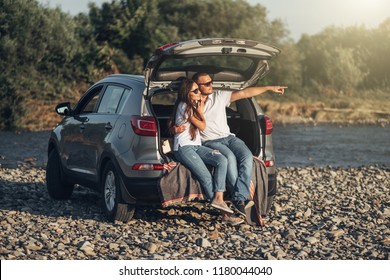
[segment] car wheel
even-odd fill
[[[102,181],[103,206],[105,214],[110,221],[114,221],[116,220],[124,222],[131,220],[134,214],[135,210],[135,206],[130,204],[122,203],[121,192],[120,188],[121,180],[113,164],[110,161],[105,167],[103,172]]]
[[[50,153],[48,159],[46,170],[46,181],[47,189],[49,194],[53,199],[62,200],[66,200],[70,198],[74,189],[74,185],[69,183],[64,177],[62,172],[62,168],[59,155],[57,151],[54,148]]]

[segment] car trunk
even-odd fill
[[[260,79],[269,71],[268,61],[280,53],[280,50],[272,46],[251,40],[232,38],[205,38],[167,44],[158,48],[148,62],[145,68],[146,99],[150,102],[150,110],[158,120],[158,135],[161,155],[169,155],[173,136],[169,133],[168,124],[169,120],[172,116],[173,109],[177,94],[177,88],[182,78],[191,78],[196,73],[209,73],[212,78],[214,89],[239,89],[254,85]],[[244,141],[255,156],[261,156],[265,154],[264,149],[266,138],[261,136],[261,130],[265,131],[265,122],[263,116],[257,116],[256,112],[260,112],[254,99],[244,99],[233,103],[227,110],[227,117],[231,132]]]
[[[261,129],[257,118],[260,118],[256,114],[255,106],[252,99],[242,99],[233,103],[226,109],[228,122],[231,132],[244,141],[247,146],[251,150],[253,155],[259,156],[261,153],[262,142],[260,144],[262,137],[259,137]],[[173,114],[174,104],[177,95],[177,91],[173,91],[159,90],[152,95],[150,99],[150,104],[158,124],[157,131],[158,129],[159,149],[160,153],[166,161],[172,160],[173,136],[169,130],[169,121]]]

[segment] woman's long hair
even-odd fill
[[[169,129],[172,135],[176,134],[175,133],[174,131],[177,109],[180,102],[184,102],[187,105],[184,114],[183,119],[186,115],[187,117],[186,121],[187,123],[189,117],[193,115],[198,119],[202,121],[202,117],[196,109],[198,108],[191,102],[190,97],[190,92],[192,87],[195,82],[192,80],[188,79],[184,79],[181,84],[178,92],[178,96],[175,103],[174,107],[173,114],[171,117],[169,124]],[[191,123],[190,124],[190,132],[191,140],[195,139],[197,127]]]

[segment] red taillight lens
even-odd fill
[[[273,130],[273,126],[271,118],[269,116],[265,116],[266,130],[265,134],[267,135],[272,134]]]
[[[159,47],[156,51],[157,52],[162,52],[169,48],[178,44],[180,42],[172,42],[174,43],[170,43]]]
[[[156,122],[155,118],[151,117],[143,116],[132,116],[131,121],[132,127],[135,133],[142,136],[156,136],[157,133]]]
[[[272,160],[265,160],[264,163],[266,167],[273,167],[275,164],[276,163]]]
[[[134,164],[132,168],[134,170],[150,170],[148,171],[155,170],[163,170],[163,165],[161,164],[146,164],[136,163],[138,164]]]

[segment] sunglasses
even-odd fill
[[[202,86],[210,87],[212,85],[213,81],[211,80],[205,83],[198,83],[199,86],[203,85]]]
[[[200,92],[199,89],[199,88],[192,90],[191,92],[195,93],[193,94],[198,94]]]

